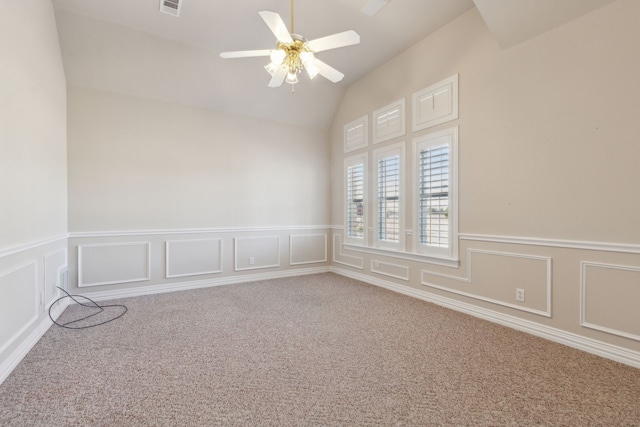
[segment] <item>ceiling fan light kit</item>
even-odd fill
[[[271,49],[229,52],[224,52],[219,55],[223,58],[235,58],[269,56],[271,62],[264,67],[272,77],[268,87],[279,87],[285,82],[292,85],[292,92],[294,92],[294,86],[298,81],[298,74],[305,70],[311,80],[319,74],[336,84],[344,78],[343,74],[315,57],[315,53],[326,50],[358,44],[360,40],[359,35],[353,30],[335,34],[310,41],[300,35],[292,33],[294,28],[293,15],[293,0],[291,0],[291,34],[278,13],[263,10],[259,14],[276,37],[277,43],[276,49]]]

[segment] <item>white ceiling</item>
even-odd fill
[[[343,82],[334,84],[319,76],[312,80],[302,76],[292,95],[288,84],[276,89],[267,87],[270,77],[263,68],[269,58],[220,59],[219,53],[225,51],[275,48],[275,38],[257,13],[262,9],[278,12],[289,27],[290,21],[290,0],[184,0],[180,18],[159,13],[159,0],[53,0],[66,75],[69,85],[92,88],[307,126],[325,128],[329,126],[346,87],[386,61],[475,6],[502,47],[510,47],[614,0],[394,0],[373,18],[358,12],[365,0],[297,0],[295,4],[295,31],[309,40],[352,29],[361,35],[361,44],[319,53],[317,57],[345,74]]]

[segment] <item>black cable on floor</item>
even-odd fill
[[[113,321],[123,316],[129,310],[126,306],[121,304],[105,305],[101,306],[89,298],[81,295],[72,295],[60,287],[56,287],[66,294],[53,302],[49,308],[49,316],[53,323],[61,327],[69,329],[85,329],[105,324]],[[99,310],[85,317],[64,323],[59,323],[51,316],[51,311],[55,304],[66,298],[70,298],[79,305],[90,308],[96,308]],[[99,323],[82,326],[68,326],[73,324],[90,318],[104,311],[106,307],[120,307],[125,308],[123,312],[117,316]],[[75,298],[82,298],[90,302],[91,305],[85,303],[83,304]]]

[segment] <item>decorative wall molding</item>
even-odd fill
[[[618,329],[613,327],[595,323],[588,321],[588,309],[587,305],[588,293],[588,267],[594,268],[607,269],[614,271],[623,271],[637,273],[640,278],[640,267],[636,267],[602,263],[591,262],[581,261],[580,288],[580,325],[584,327],[619,336],[637,341],[640,341],[640,335],[635,333]],[[629,316],[636,316],[635,320],[631,319],[630,323],[636,326],[640,324],[640,317],[637,304],[640,299],[632,299],[634,307],[627,307]],[[640,293],[640,283],[635,281],[634,286],[638,287],[638,293]],[[620,304],[616,304],[619,310],[623,310]],[[628,299],[622,302],[629,302]],[[609,283],[607,286],[610,287]]]
[[[467,272],[466,277],[462,277],[458,276],[422,270],[420,280],[423,285],[472,298],[493,303],[507,307],[536,314],[547,317],[551,317],[552,276],[552,259],[548,257],[515,253],[502,252],[474,249],[469,248],[467,251]],[[472,264],[473,254],[480,254],[496,256],[530,259],[546,263],[546,310],[539,310],[521,305],[515,304],[500,300],[486,297],[472,293],[458,290],[448,287],[431,283],[424,279],[424,274],[428,275],[450,279],[467,283],[472,283]]]
[[[60,286],[64,285],[59,282],[60,271],[68,267],[68,252],[66,247],[44,254],[44,282],[45,300],[49,303],[58,296],[59,292],[56,286]]]
[[[312,225],[308,226],[292,226],[282,227],[278,226],[270,227],[241,227],[190,229],[167,229],[145,230],[124,230],[102,231],[78,232],[73,232],[69,233],[69,238],[89,238],[112,237],[125,237],[136,236],[186,234],[230,234],[245,233],[268,232],[284,232],[310,230],[322,230],[332,228],[328,225]]]
[[[345,153],[357,150],[368,146],[368,115],[366,115],[344,125],[343,135],[344,145],[344,151]]]
[[[373,132],[373,142],[374,144],[382,142],[405,135],[405,98],[402,98],[383,107],[373,112],[372,118]]]
[[[640,245],[636,244],[629,244],[602,242],[578,241],[571,240],[551,239],[524,237],[501,236],[474,234],[464,234],[460,233],[458,237],[462,240],[501,243],[553,247],[597,251],[627,253],[640,254]]]
[[[289,262],[290,265],[297,265],[319,263],[327,262],[328,258],[327,253],[327,236],[326,232],[321,234],[294,234],[290,235],[289,248],[290,259]],[[319,257],[313,258],[313,257],[301,260],[294,261],[298,251],[302,251],[302,249],[298,249],[296,242],[297,241],[303,242],[305,240],[309,241],[308,246],[316,244],[315,249],[323,253]]]
[[[148,281],[152,278],[150,277],[151,265],[151,242],[145,242],[102,243],[82,245],[78,245],[78,287],[98,286],[137,282]],[[103,273],[113,275],[113,278],[104,280],[92,281],[86,280],[85,275],[88,274],[84,264],[88,257],[92,262],[100,262],[103,266],[101,269]],[[138,246],[142,248],[145,252],[144,256],[137,255],[144,263],[143,265],[133,266],[131,254],[127,252],[122,248]],[[106,248],[120,248],[119,250],[113,251],[106,258],[103,253],[103,257],[99,260],[89,257],[89,252],[93,250]],[[129,276],[125,275],[118,275],[115,271],[122,271],[124,266],[129,262],[129,267],[133,267],[140,270]],[[112,273],[104,273],[108,270]]]
[[[68,239],[69,235],[67,234],[63,234],[61,235],[28,243],[21,245],[0,250],[0,258],[1,258],[17,254],[26,251],[34,249],[64,240]]]
[[[38,292],[38,263],[36,259],[20,264],[0,273],[0,292],[2,296],[0,303],[0,308],[3,314],[14,313],[0,327],[0,355],[6,351],[23,334],[37,322],[38,318],[39,308],[44,306],[44,295]],[[12,291],[21,291],[23,299],[8,298],[8,296],[17,296]],[[26,289],[27,283],[30,288]]]
[[[412,130],[415,132],[447,122],[458,118],[458,74],[457,74],[414,93],[412,96],[412,105],[413,117]]]
[[[234,237],[234,267],[235,271],[240,271],[280,267],[280,236],[276,235],[274,236],[261,236],[239,237]]]
[[[332,266],[331,271],[335,273],[419,299],[464,313],[546,339],[622,363],[633,367],[640,368],[640,352],[635,351],[541,324],[514,316],[501,313],[488,309],[430,293],[404,285],[398,284],[369,276],[365,274]]]
[[[171,240],[165,241],[165,278],[173,278],[220,273],[223,271],[223,238],[210,238],[208,239],[191,239]],[[172,268],[178,271],[180,262],[186,262],[178,258],[185,253],[186,249],[187,259],[186,263],[191,265],[181,267],[184,269],[180,272],[176,271],[172,272]],[[191,246],[195,253],[189,253],[187,248]]]
[[[358,257],[350,255],[343,254],[342,251],[341,235],[337,233],[333,235],[333,263],[342,264],[350,267],[357,268],[362,270],[364,267],[364,260],[362,257]],[[354,261],[352,263],[338,259],[338,257],[345,259],[349,259]]]
[[[371,260],[371,272],[395,278],[406,281],[410,280],[409,279],[410,270],[408,266],[396,264],[389,263],[377,260]]]
[[[414,261],[454,268],[458,268],[460,263],[459,259],[452,259],[440,258],[424,254],[420,254],[411,252],[406,252],[383,248],[364,246],[346,243],[341,244],[346,249],[359,252],[382,256],[409,261]]]
[[[17,348],[0,361],[0,384],[4,383],[3,382],[28,353],[31,349],[48,330],[53,324],[48,316],[44,316],[38,323],[37,327],[24,339],[19,344]],[[54,319],[57,319],[67,307],[68,303],[63,301],[51,310],[51,314]],[[0,355],[2,355],[5,347],[0,350]]]

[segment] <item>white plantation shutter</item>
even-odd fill
[[[397,250],[402,250],[404,243],[404,202],[403,198],[404,186],[404,173],[403,169],[404,155],[404,141],[374,151],[374,159],[376,167],[375,177],[376,181],[375,222],[375,245],[379,247]]]
[[[399,242],[400,232],[400,155],[393,155],[385,158],[378,161],[378,240],[390,242]]]
[[[363,154],[345,159],[345,225],[345,241],[348,243],[358,244],[362,245],[366,244],[366,217],[367,195],[367,156]]]
[[[457,196],[457,128],[452,128],[421,137],[414,141],[414,153],[416,168],[416,214],[415,218],[416,236],[414,242],[416,252],[444,258],[457,259],[457,219],[456,204]]]
[[[419,152],[419,237],[420,245],[449,248],[449,150],[449,145],[445,144],[424,149]]]
[[[347,167],[347,237],[356,238],[362,239],[364,236],[364,166],[361,162],[360,164]]]

